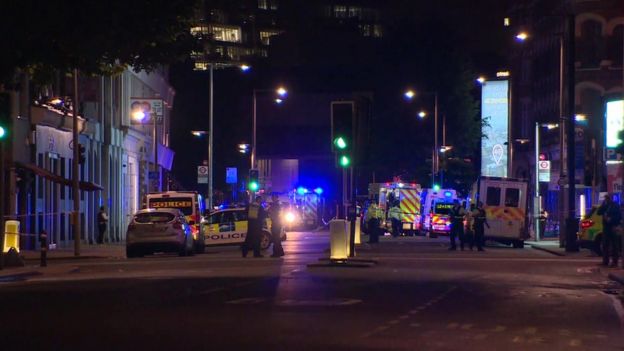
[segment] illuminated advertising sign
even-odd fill
[[[509,83],[507,80],[485,81],[482,86],[482,107],[483,135],[481,142],[481,176],[507,177],[508,161],[508,144],[509,96]]]
[[[605,123],[606,129],[606,138],[605,142],[607,159],[609,161],[617,160],[617,155],[614,150],[622,141],[619,137],[619,132],[624,129],[624,100],[616,100],[614,101],[610,101],[606,103]]]

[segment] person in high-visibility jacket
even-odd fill
[[[402,212],[399,206],[398,202],[394,202],[389,210],[388,215],[391,221],[392,227],[392,236],[394,237],[398,237],[401,233],[401,220]]]
[[[380,223],[381,217],[381,212],[379,208],[376,203],[371,203],[367,210],[366,217],[367,224],[369,233],[369,239],[368,243],[374,244],[379,242]]]

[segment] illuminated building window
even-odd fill
[[[367,24],[362,24],[364,25],[359,25],[360,31],[363,36],[367,37],[371,36],[371,25]]]
[[[206,26],[195,26],[190,29],[191,34],[195,36],[199,36],[208,34],[209,32],[210,34],[209,28]]]
[[[271,10],[277,10],[278,8],[278,0],[273,0],[270,2],[270,6]]]
[[[241,28],[237,26],[213,25],[211,25],[211,32],[214,36],[214,40],[228,42],[241,43]]]
[[[258,0],[258,9],[268,9],[268,0]]]
[[[277,31],[274,31],[266,30],[264,31],[260,31],[260,33],[259,34],[261,43],[265,45],[270,45],[270,38],[275,35],[277,35],[281,32]]]
[[[334,7],[334,17],[339,18],[345,18],[347,15],[347,8],[346,6],[338,5]]]
[[[376,38],[378,38],[382,37],[383,33],[381,25],[374,25],[373,27],[373,31],[372,36]]]
[[[362,13],[362,9],[359,7],[349,7],[348,12],[348,17],[353,18],[351,17],[361,18]]]

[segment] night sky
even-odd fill
[[[511,41],[503,26],[507,1],[492,0],[448,1],[388,1],[384,10],[386,25],[383,39],[374,42],[357,36],[340,28],[322,26],[306,19],[296,8],[292,10],[286,34],[273,41],[268,60],[253,62],[252,72],[243,73],[236,69],[215,70],[215,188],[223,187],[225,166],[248,167],[249,157],[238,153],[236,145],[241,142],[251,143],[251,97],[253,88],[270,88],[284,83],[291,91],[299,93],[329,93],[359,91],[374,92],[374,117],[377,122],[397,131],[391,138],[375,134],[381,150],[393,150],[394,157],[384,158],[386,162],[410,168],[409,164],[402,165],[422,144],[395,143],[392,139],[422,140],[423,145],[430,143],[427,125],[417,126],[404,136],[400,127],[405,123],[414,123],[410,120],[410,111],[401,105],[400,94],[408,86],[423,90],[437,89],[450,97],[459,84],[458,76],[465,75],[464,80],[482,73],[491,75],[506,65],[504,53]],[[192,71],[193,64],[190,60],[171,67],[171,81],[177,93],[173,111],[171,145],[176,154],[172,175],[187,189],[195,189],[196,166],[206,159],[207,145],[205,138],[193,138],[188,131],[195,129],[204,130],[208,128],[208,73]],[[453,139],[454,125],[461,129],[461,122],[456,123],[449,117],[448,138]],[[441,103],[452,106],[455,102],[442,99]],[[473,89],[474,104],[478,96],[478,89]],[[458,115],[448,106],[448,115]],[[372,167],[385,168],[383,164],[377,164]],[[381,177],[393,176],[382,172]],[[469,155],[474,150],[465,150]]]

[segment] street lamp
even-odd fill
[[[437,90],[432,92],[424,92],[424,94],[434,95],[434,141],[432,165],[432,184],[435,184],[435,178],[438,171],[439,166],[438,127],[438,94]],[[416,93],[413,90],[409,89],[404,92],[404,97],[411,101],[416,97]],[[420,111],[418,115],[420,118],[424,118],[426,116],[426,112]]]
[[[288,93],[286,89],[282,86],[281,86],[274,90],[268,89],[253,89],[253,107],[252,130],[252,134],[251,159],[251,169],[256,169],[256,156],[257,148],[256,150],[257,128],[257,93],[275,92],[278,97],[274,100],[276,104],[281,104]]]
[[[153,125],[152,134],[152,144],[153,161],[154,173],[158,173],[158,166],[157,127],[157,116],[151,114],[151,111],[146,111],[144,105],[136,104],[131,111],[131,118],[135,121],[144,125],[145,124],[150,122],[150,119]],[[158,187],[154,190],[159,191],[160,189],[160,179],[159,177]],[[148,183],[147,188],[147,194],[150,190],[150,186]]]

